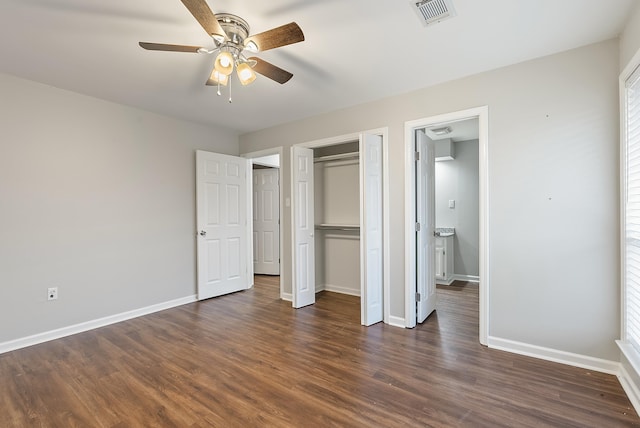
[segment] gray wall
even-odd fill
[[[390,141],[390,192],[391,316],[404,317],[404,122],[484,105],[489,105],[489,224],[490,336],[616,361],[619,356],[614,341],[619,335],[618,166],[618,95],[619,45],[617,39],[472,76],[399,96],[349,108],[240,136],[241,153],[279,146],[288,147],[293,144],[388,126]],[[283,212],[284,246],[284,281],[289,290],[291,286],[291,211]],[[285,149],[283,194],[290,198],[290,151]]]
[[[435,177],[436,227],[453,227],[457,230],[454,239],[454,273],[460,275],[479,276],[479,163],[478,140],[454,142],[456,157],[452,160],[435,162]],[[450,209],[447,202],[451,199],[455,200],[455,209]]]
[[[629,18],[625,29],[620,38],[620,69],[622,70],[629,62],[633,56],[640,48],[640,2],[638,2],[633,13]]]
[[[0,343],[188,296],[195,295],[195,149],[201,149],[231,154],[238,153],[236,134],[161,116],[0,74],[0,254]],[[46,302],[47,287],[59,286],[59,300]]]

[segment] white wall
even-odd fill
[[[358,225],[360,221],[359,214],[359,166],[357,159],[353,162],[345,160],[318,162],[314,164],[314,212],[316,224],[325,224]],[[323,231],[317,230],[315,236],[315,255],[316,291],[325,290],[360,296],[360,242],[358,233],[351,231]]]
[[[201,149],[230,154],[238,154],[236,134],[162,116],[0,74],[0,243],[0,343],[176,299],[195,295],[195,149]],[[59,286],[59,300],[50,302],[46,300],[47,287]]]
[[[454,142],[456,157],[452,160],[435,162],[435,177],[436,227],[453,227],[457,230],[454,239],[454,273],[460,275],[479,276],[479,163],[478,140]],[[451,209],[448,205],[448,200],[455,200],[455,208]]]
[[[404,122],[484,105],[489,105],[490,323],[490,336],[616,361],[619,356],[613,341],[619,336],[618,243],[618,115],[617,78],[619,67],[619,45],[617,39],[484,73],[391,98],[329,113],[241,136],[241,153],[320,139],[388,126],[390,139],[390,192],[391,316],[404,317]],[[283,214],[285,287],[291,288],[290,209]],[[290,152],[285,149],[283,193],[290,198]]]
[[[638,3],[635,8],[633,13],[630,15],[625,28],[620,37],[620,70],[624,69],[624,68],[634,55],[640,48],[640,3]]]

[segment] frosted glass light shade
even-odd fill
[[[252,68],[246,63],[240,63],[237,68],[237,74],[240,81],[242,85],[247,85],[251,83],[256,79],[256,75]]]
[[[232,73],[233,69],[233,59],[232,55],[228,52],[222,52],[216,57],[215,64],[215,69],[223,75],[228,76]]]
[[[221,73],[216,69],[215,70],[215,67],[210,76],[210,79],[213,83],[222,85],[226,86],[229,80],[229,76],[226,75]]]

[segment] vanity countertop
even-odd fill
[[[440,228],[436,227],[435,230],[435,235],[441,237],[447,237],[454,236],[455,234],[455,228]]]

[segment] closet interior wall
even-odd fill
[[[314,196],[316,232],[315,251],[316,292],[324,290],[352,295],[360,296],[360,195],[359,144],[358,141],[314,149]]]

